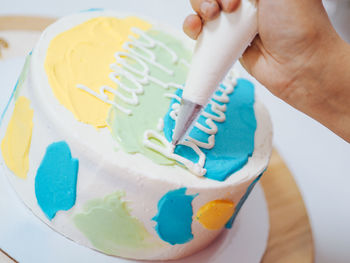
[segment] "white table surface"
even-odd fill
[[[273,96],[264,88],[258,85],[257,92],[268,108],[271,114],[274,126],[274,144],[286,162],[295,177],[304,198],[309,214],[313,230],[316,254],[316,262],[335,263],[350,262],[350,145],[335,135],[326,128]],[[182,22],[185,16],[192,11],[188,0],[149,0],[145,1],[129,0],[62,0],[58,1],[40,0],[0,0],[0,15],[11,15],[20,14],[61,16],[84,9],[100,7],[144,15],[171,25],[181,30]],[[326,2],[331,19],[339,33],[348,41],[350,41],[350,1],[340,0],[330,0]]]

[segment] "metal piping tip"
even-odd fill
[[[178,116],[175,125],[175,127],[172,139],[172,144],[174,147],[185,139],[185,137],[191,129],[199,116],[200,113],[203,108],[203,106],[192,102],[188,100],[184,99],[182,99],[182,100]]]
[[[173,138],[171,143],[172,145],[173,150],[175,148],[178,143],[179,145],[180,140],[178,139],[174,140]]]

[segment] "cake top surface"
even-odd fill
[[[82,148],[92,150],[87,157],[98,162],[102,153],[104,163],[141,171],[158,178],[201,185],[205,176],[215,185],[213,180],[231,183],[260,172],[266,167],[271,148],[271,124],[267,113],[260,103],[255,101],[254,88],[250,81],[239,79],[231,72],[221,84],[194,128],[191,132],[189,140],[172,151],[170,141],[191,57],[191,46],[169,27],[149,22],[138,17],[124,17],[117,13],[106,11],[94,11],[65,17],[48,28],[43,34],[33,53],[31,63],[31,81],[35,93],[44,109],[43,114],[59,129]]]

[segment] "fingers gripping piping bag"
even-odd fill
[[[243,0],[237,10],[232,13],[226,13],[222,12],[218,18],[212,21],[205,23],[202,32],[198,38],[192,59],[191,65],[183,93],[182,101],[178,117],[176,123],[172,140],[173,146],[182,141],[192,125],[200,114],[201,110],[205,107],[220,82],[227,73],[230,68],[241,56],[253,39],[257,33],[258,26],[257,21],[257,9],[255,1]]]

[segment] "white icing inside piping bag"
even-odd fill
[[[258,26],[257,21],[257,8],[254,2],[247,0],[242,0],[240,5],[237,10],[231,13],[222,12],[218,18],[205,24],[196,44],[186,84],[184,89],[183,98],[200,105],[205,106],[209,100],[221,81],[234,63],[238,60],[251,42],[257,33]]]

